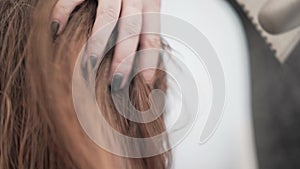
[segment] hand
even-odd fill
[[[138,44],[140,44],[140,50],[153,49],[158,49],[157,52],[161,47],[161,40],[159,35],[139,34],[144,31],[154,29],[159,31],[160,27],[160,18],[154,19],[141,14],[147,12],[160,12],[160,0],[99,0],[96,19],[93,27],[91,39],[88,46],[88,57],[89,57],[96,62],[101,59],[110,36],[115,26],[118,19],[126,16],[135,15],[134,19],[125,20],[124,22],[120,21],[118,28],[118,38],[123,37],[130,37],[116,45],[111,68],[110,80],[112,83],[112,91],[115,92],[123,88],[126,84],[129,76],[132,70],[135,55],[133,55],[137,50]],[[53,11],[51,28],[54,35],[58,35],[62,33],[66,25],[71,13],[75,8],[77,6],[84,2],[84,0],[58,0]],[[142,67],[157,67],[159,56],[159,52],[154,53],[152,51],[150,56],[141,57],[138,64]],[[146,82],[150,85],[152,85],[154,79],[155,71],[154,69],[148,69],[141,72]],[[108,24],[114,22],[113,26],[109,28],[105,34],[97,34],[96,32]],[[118,65],[126,58],[126,65],[117,70]]]

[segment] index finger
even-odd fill
[[[88,41],[86,53],[87,53],[87,56],[90,61],[92,66],[95,67],[98,65],[104,54],[105,53],[103,53],[105,49],[109,39],[116,25],[117,21],[118,20],[121,7],[121,0],[103,0],[101,1],[100,1],[98,6],[96,19],[94,25],[92,32],[92,35]]]

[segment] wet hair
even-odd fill
[[[128,158],[117,156],[102,149],[93,142],[81,128],[75,112],[72,97],[72,76],[75,64],[81,48],[90,36],[93,23],[95,19],[97,0],[87,0],[75,9],[64,32],[54,39],[51,34],[50,23],[51,13],[56,0],[1,0],[0,5],[0,116],[0,168],[5,169],[83,169],[106,168],[143,169],[165,169],[170,168],[171,158],[171,153],[169,152],[146,158]],[[125,118],[118,113],[112,100],[108,80],[113,48],[104,58],[99,67],[96,79],[96,95],[99,108],[110,125],[119,132],[132,137],[143,138],[154,136],[166,130],[162,115],[152,122],[144,124],[131,121]],[[145,82],[140,73],[130,82],[129,93],[131,102],[138,110],[147,110],[151,106],[148,97],[151,90]],[[166,91],[167,85],[165,72],[157,71],[154,88]],[[131,145],[135,149],[142,148]],[[131,111],[129,108],[124,111]]]

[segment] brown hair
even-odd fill
[[[79,51],[90,35],[96,11],[97,1],[93,0],[88,0],[74,10],[64,33],[53,41],[50,31],[50,15],[56,0],[5,0],[0,2],[0,109],[0,169],[24,169],[41,168],[54,169],[60,168],[85,169],[94,168],[161,169],[170,168],[171,156],[169,152],[146,158],[127,158],[117,156],[103,150],[91,141],[80,126],[74,110],[72,98],[72,74]],[[96,82],[96,92],[98,105],[109,124],[121,133],[131,136],[141,138],[153,136],[166,130],[162,116],[150,123],[144,124],[130,121],[119,115],[112,100],[108,83],[108,77],[113,49],[105,57],[99,67]],[[130,84],[130,98],[133,105],[140,110],[145,110],[149,108],[148,94],[151,92],[139,73]],[[157,71],[156,76],[155,88],[166,91],[166,76],[164,72]]]

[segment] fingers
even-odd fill
[[[143,71],[141,71],[142,77],[143,75],[145,82],[151,86],[152,86],[155,80],[154,76],[155,76],[157,66],[158,66],[159,57],[161,45],[161,40],[159,35],[142,35],[141,39],[141,43],[143,43],[143,45],[141,45],[141,53],[139,61],[139,65]]]
[[[85,0],[58,0],[53,10],[51,27],[52,35],[54,36],[59,34],[62,32],[66,25],[70,15],[75,8],[77,6],[83,2]]]
[[[94,69],[100,62],[103,56],[104,55],[105,55],[104,51],[111,35],[116,25],[119,15],[121,8],[121,0],[100,0],[98,6],[96,19],[93,28],[92,32],[92,36],[89,38],[86,51],[88,59],[91,63]]]
[[[145,12],[143,16],[143,21],[142,34],[140,40],[141,46],[141,50],[145,50],[142,52],[141,57],[139,61],[139,64],[144,70],[141,72],[146,82],[151,86],[153,85],[156,69],[159,59],[159,51],[161,48],[161,39],[159,34],[160,32],[160,16],[158,13],[160,12],[160,0],[145,0],[143,11],[144,12]],[[153,13],[153,12],[158,14],[148,14],[146,14],[150,12]],[[154,34],[152,34],[148,32],[152,32]]]
[[[139,61],[139,65],[144,68],[151,67],[151,68],[156,67],[159,59],[159,51],[161,47],[160,35],[156,34],[144,34],[140,36],[138,35],[142,32],[154,32],[159,33],[160,29],[160,20],[159,15],[141,15],[142,12],[160,12],[160,0],[123,0],[122,5],[122,12],[121,17],[132,15],[133,16],[121,20],[119,24],[118,44],[115,49],[115,53],[113,59],[110,79],[111,79],[113,91],[116,91],[124,87],[131,72],[135,54],[139,41],[140,41],[141,50],[147,50],[151,49],[151,52],[143,52],[143,55]],[[91,65],[95,67],[105,53],[104,52],[105,48],[118,19],[121,8],[121,0],[99,0],[96,19],[94,25],[91,38],[88,41],[87,50],[87,58],[91,62]],[[85,0],[59,0],[55,6],[53,11],[51,28],[54,35],[60,34],[65,27],[71,13],[77,5],[81,4]],[[153,78],[155,74],[155,69],[149,69],[142,71],[142,74],[147,82],[147,83],[152,84]],[[122,62],[125,60],[124,65]]]
[[[129,76],[131,72],[134,60],[135,55],[139,41],[139,35],[141,31],[142,23],[142,0],[124,0],[122,3],[122,11],[121,16],[122,18],[119,23],[119,28],[118,41],[117,39],[118,44],[116,46],[111,68],[111,74],[110,78],[112,83],[112,91],[115,92],[123,88],[126,84]]]

